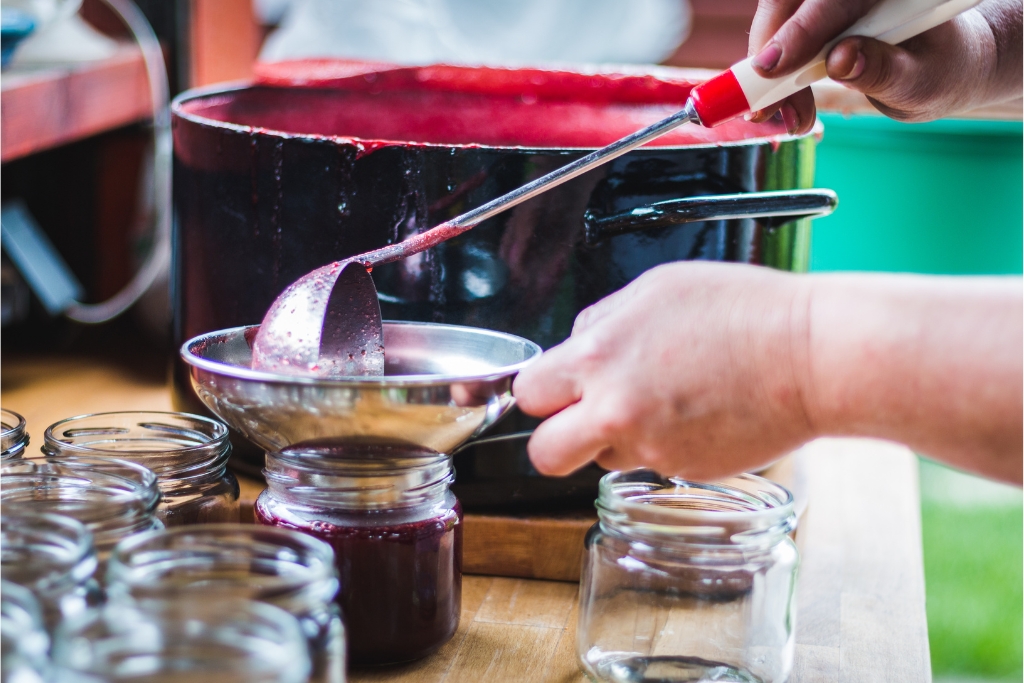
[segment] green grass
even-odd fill
[[[971,507],[940,502],[924,496],[922,504],[922,518],[928,622],[933,672],[934,676],[967,676],[1020,681],[1022,677],[1022,580],[1022,541],[1024,508],[1019,504]]]

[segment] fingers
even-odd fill
[[[558,476],[567,475],[600,456],[609,447],[598,434],[598,430],[594,429],[588,407],[577,402],[544,421],[536,428],[528,443],[528,453],[535,468],[542,474]]]
[[[776,112],[780,112],[788,133],[796,135],[801,135],[811,131],[816,119],[816,107],[813,94],[810,88],[805,88],[771,107],[755,112],[749,119],[756,123],[761,123],[771,118]]]
[[[751,25],[748,46],[748,56],[753,56],[761,50],[782,26],[796,11],[803,0],[760,0]]]
[[[865,15],[879,0],[846,0],[839,2],[832,0],[806,0],[797,8],[753,58],[753,67],[762,75],[768,77],[779,77],[787,75],[811,61],[829,42]],[[776,2],[778,15],[789,9],[789,3]]]
[[[575,320],[572,335],[577,335],[590,328],[613,312],[622,308],[631,299],[637,295],[641,288],[651,277],[647,274],[653,271],[649,271],[637,279],[630,283],[621,289],[596,302],[579,313]]]
[[[541,358],[521,371],[514,381],[513,391],[518,407],[526,413],[538,417],[545,417],[552,415],[577,402],[581,397],[581,390],[571,357],[571,351],[565,347],[571,342],[566,342],[545,352]]]

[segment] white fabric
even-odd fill
[[[319,57],[357,58],[406,64],[445,63],[517,65],[593,63],[657,63],[669,56],[688,34],[691,13],[688,0],[293,0],[278,29],[267,40],[260,56],[263,61]]]

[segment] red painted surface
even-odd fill
[[[697,112],[704,126],[713,127],[732,122],[750,111],[750,107],[737,79],[731,70],[727,70],[717,76],[695,87],[691,94]]]
[[[258,65],[257,82],[266,85],[187,101],[180,106],[184,114],[243,127],[253,134],[326,138],[357,147],[360,157],[384,146],[429,144],[455,147],[598,148],[677,112],[693,94],[703,121],[717,129],[688,124],[648,144],[659,148],[778,138],[786,132],[780,121],[757,124],[734,118],[734,110],[747,104],[731,71],[695,88],[693,83],[663,79],[649,74],[616,74],[447,66],[408,67],[339,60],[306,60]],[[469,229],[444,223],[405,240],[352,258],[370,268],[405,258],[449,239]]]
[[[597,148],[679,111],[694,88],[693,83],[669,80],[645,74],[635,75],[442,66],[402,67],[328,60],[260,64],[257,81],[277,87],[254,88],[182,103],[182,113],[250,128],[254,131],[299,136],[324,137],[359,146],[365,154],[382,145],[399,144],[551,148]],[[781,122],[755,124],[736,119],[713,131],[697,126],[684,126],[649,144],[660,147],[718,143],[774,137],[786,133]]]

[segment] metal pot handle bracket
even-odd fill
[[[770,229],[799,218],[815,218],[831,214],[838,205],[837,195],[829,189],[807,189],[803,190],[769,191],[701,196],[669,200],[635,208],[629,211],[606,216],[599,215],[590,210],[584,213],[585,241],[589,247],[614,236],[686,223],[747,218],[758,219],[764,227]]]

